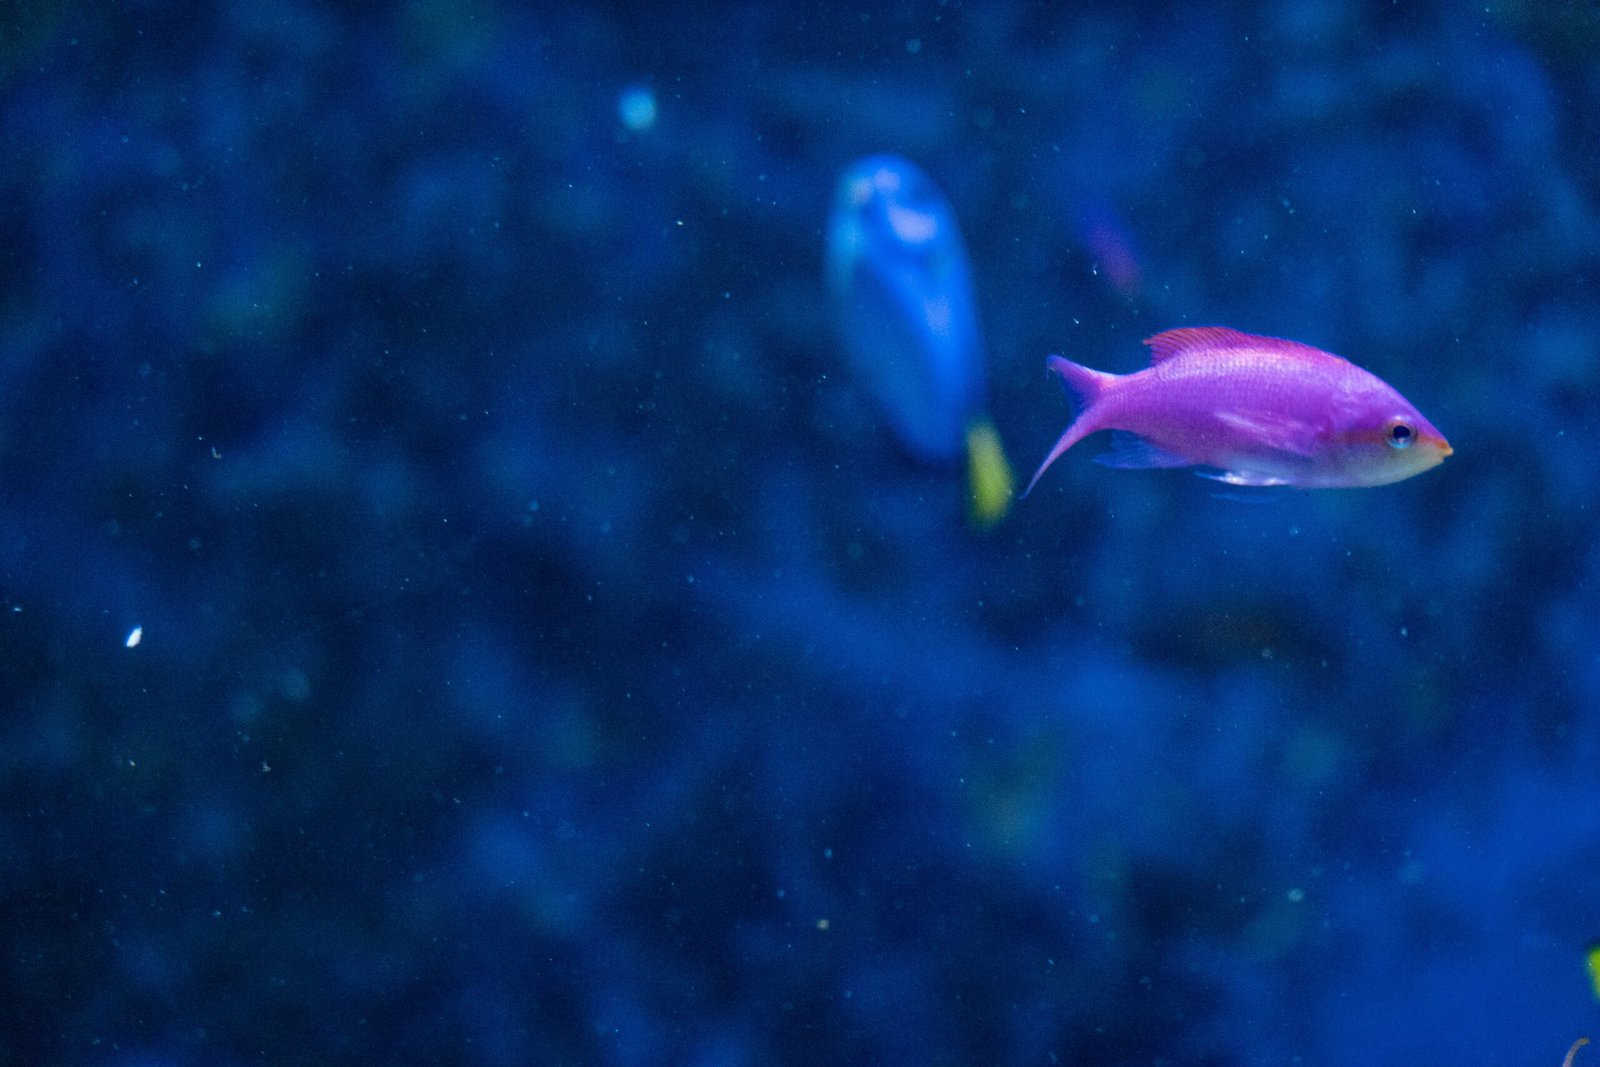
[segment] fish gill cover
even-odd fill
[[[1598,1027],[1591,947],[1600,936],[1599,614],[1595,607],[1600,235],[1595,14],[1588,5],[1121,5],[1051,12],[1026,4],[706,8],[417,1],[391,7],[264,3],[11,6],[0,19],[0,883],[0,1063],[1551,1063]],[[838,179],[854,161],[882,154],[916,162],[958,217],[983,350],[984,451],[1036,463],[1069,417],[1046,354],[1121,375],[1145,365],[1141,340],[1175,327],[1224,324],[1341,353],[1398,389],[1448,435],[1456,456],[1428,475],[1373,489],[1296,492],[1251,507],[1178,470],[1116,472],[1065,461],[986,534],[964,522],[964,466],[912,454],[841,336],[823,262]]]

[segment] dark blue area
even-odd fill
[[[1079,13],[1013,5],[606,7],[444,2],[318,6],[278,1],[213,5],[26,3],[0,17],[0,944],[0,1064],[487,1063],[1549,1063],[1600,1022],[1584,952],[1600,934],[1600,613],[1594,604],[1600,472],[1600,17],[1589,4],[1098,5]],[[1132,371],[1151,333],[1216,322],[1339,351],[1396,385],[1457,450],[1440,469],[1385,489],[1288,494],[1252,507],[1181,471],[1109,471],[1073,450],[994,533],[968,530],[959,475],[905,457],[843,361],[822,278],[823,229],[840,170],[880,150],[915,159],[947,192],[966,233],[988,349],[990,410],[1017,469],[1031,472],[1070,414],[1043,356]],[[654,94],[655,123],[628,129],[618,101],[633,86]]]

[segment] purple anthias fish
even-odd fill
[[[1439,464],[1453,451],[1440,432],[1391,386],[1343,358],[1305,344],[1217,327],[1170,329],[1144,341],[1153,351],[1149,368],[1120,376],[1090,369],[1053,355],[1047,365],[1062,377],[1077,403],[1078,413],[1034,475],[1028,490],[1060,455],[1089,434],[1106,429],[1118,431],[1111,451],[1095,459],[1117,468],[1202,467],[1198,473],[1235,485],[1322,488],[1375,486],[1403,480]]]

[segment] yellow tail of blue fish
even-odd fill
[[[1014,478],[995,427],[986,417],[980,416],[968,425],[966,436],[968,467],[968,515],[970,526],[980,530],[991,530],[1005,517],[1014,494]]]

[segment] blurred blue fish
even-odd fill
[[[847,169],[840,181],[828,229],[828,273],[845,349],[855,373],[875,397],[901,443],[919,460],[948,464],[967,451],[973,522],[981,526],[992,526],[1006,512],[1012,493],[1012,479],[996,434],[985,413],[984,354],[966,249],[950,203],[929,177],[911,162],[889,154],[864,158]]]

